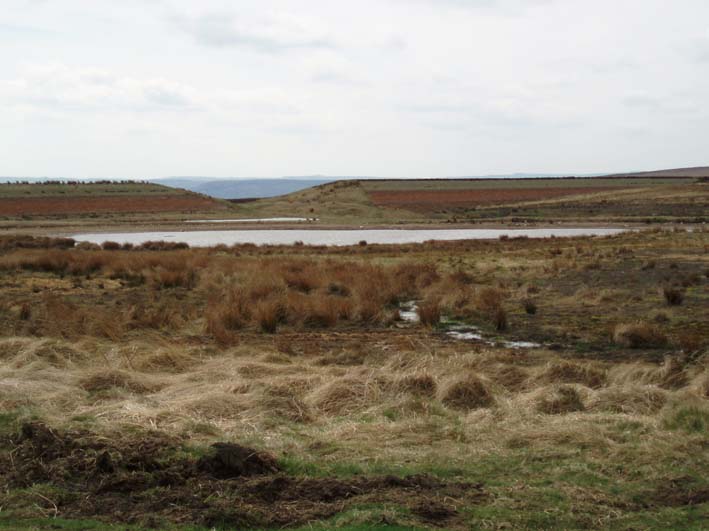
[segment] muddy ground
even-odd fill
[[[404,477],[386,476],[343,479],[328,477],[308,478],[291,476],[283,472],[275,458],[269,454],[231,443],[215,443],[205,455],[197,456],[184,451],[177,439],[155,432],[110,439],[83,431],[56,431],[41,422],[24,423],[19,434],[4,442],[10,450],[2,456],[0,479],[6,506],[31,502],[36,503],[55,515],[67,518],[89,517],[113,522],[136,523],[150,527],[167,522],[185,524],[246,528],[295,526],[327,518],[357,505],[370,503],[387,504],[410,512],[413,521],[426,525],[444,526],[448,529],[466,528],[459,508],[479,503],[488,496],[481,484],[445,481],[423,474]],[[43,491],[29,489],[39,484],[48,488]]]

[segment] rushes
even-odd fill
[[[499,289],[490,287],[485,287],[477,292],[476,297],[476,304],[478,309],[495,327],[499,331],[505,331],[508,327],[507,314],[503,306],[504,293]]]
[[[422,324],[426,326],[434,326],[440,324],[441,314],[441,304],[439,299],[435,298],[428,298],[420,303],[417,308],[417,313]]]
[[[657,326],[644,322],[617,324],[613,334],[613,339],[615,343],[628,348],[644,348],[642,347],[655,348],[665,346],[668,340],[666,336]]]

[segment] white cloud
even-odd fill
[[[194,110],[199,108],[194,89],[177,83],[158,78],[150,79],[141,79],[115,76],[106,70],[94,68],[71,68],[64,65],[41,65],[27,68],[22,77],[6,81],[0,83],[0,93],[5,101],[41,108],[69,111],[114,110],[123,111]]]
[[[265,13],[254,15],[243,15],[235,14],[230,11],[208,12],[197,15],[177,15],[170,17],[173,23],[196,40],[200,44],[219,47],[245,47],[259,52],[276,53],[297,49],[336,48],[335,42],[310,19],[283,12]]]

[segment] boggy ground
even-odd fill
[[[221,526],[230,529],[313,526],[317,528],[576,529],[702,529],[709,514],[709,384],[706,232],[654,231],[609,237],[330,248],[244,246],[194,250],[153,243],[141,249],[75,247],[65,240],[19,238],[2,242],[0,290],[0,436],[0,529],[105,529],[113,521],[131,527]],[[446,332],[452,326],[477,326],[488,340],[519,339],[540,342],[539,348],[519,349],[451,338]],[[421,322],[401,321],[399,304],[416,299]]]

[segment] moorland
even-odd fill
[[[68,239],[14,234],[0,237],[0,529],[212,529],[600,529],[703,529],[709,516],[709,246],[706,230],[658,227],[606,237],[526,239],[337,247],[239,245],[192,249],[178,243],[152,242],[139,246],[85,244]]]
[[[186,225],[184,221],[213,219],[306,218],[312,220],[307,228],[389,227],[546,226],[551,224],[578,225],[624,225],[650,226],[706,223],[709,206],[709,167],[703,177],[698,175],[616,176],[587,178],[343,180],[325,184],[277,197],[232,202],[158,184],[133,182],[13,183],[0,184],[0,232],[52,235],[119,230],[194,230],[205,226]],[[249,227],[246,223],[222,224],[221,228]],[[287,223],[270,223],[282,227],[297,226]]]

